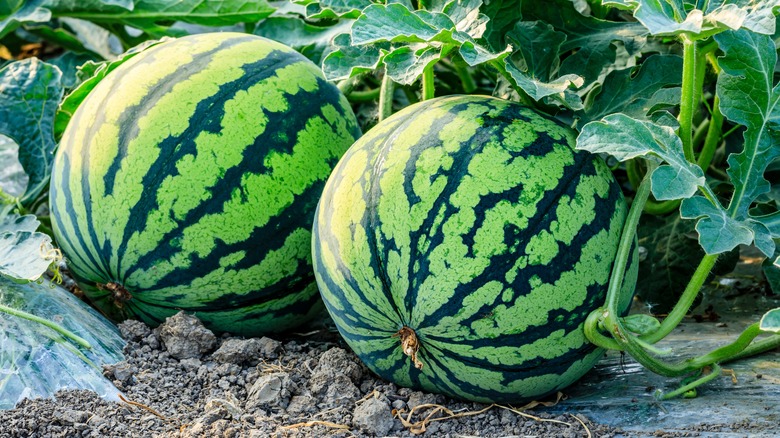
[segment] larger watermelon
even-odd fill
[[[431,100],[409,107],[376,126],[351,147],[331,175],[320,200],[314,226],[313,249],[315,270],[321,294],[341,334],[365,364],[380,376],[397,384],[481,402],[520,402],[550,394],[569,385],[590,369],[603,353],[585,339],[582,324],[589,313],[603,303],[627,208],[621,191],[604,161],[585,152],[574,152],[575,132],[556,121],[515,103],[486,97],[456,96]],[[632,262],[624,287],[632,290],[636,277],[636,262]]]
[[[134,316],[154,325],[181,309],[194,313],[214,330],[249,335],[284,330],[306,320],[321,307],[311,267],[310,247],[312,218],[326,179],[342,154],[361,133],[346,99],[310,61],[286,46],[256,36],[234,33],[213,33],[187,37],[159,44],[127,61],[101,81],[76,112],[62,138],[53,167],[50,196],[54,234],[84,292],[103,311],[117,320]]]

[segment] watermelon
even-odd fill
[[[196,315],[212,330],[249,336],[289,329],[322,310],[311,266],[311,228],[315,208],[326,179],[340,157],[361,133],[347,100],[335,86],[326,81],[318,67],[288,47],[257,36],[235,33],[212,33],[185,37],[156,45],[129,60],[105,77],[78,108],[64,133],[54,161],[50,189],[50,202],[54,234],[67,260],[71,272],[91,301],[112,319],[138,318],[154,326],[181,309]]]
[[[312,242],[315,276],[326,307],[345,341],[374,373],[399,385],[479,402],[517,403],[549,395],[573,383],[593,366],[603,353],[585,338],[582,324],[591,311],[604,304],[608,282],[627,209],[621,190],[605,163],[593,154],[573,151],[576,133],[556,120],[513,102],[481,96],[450,96],[414,104],[374,127],[349,149],[327,181],[315,217]],[[626,277],[623,306],[628,306],[638,270],[634,253]]]

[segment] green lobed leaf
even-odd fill
[[[0,22],[0,37],[5,29],[11,29],[14,23],[24,23],[45,22],[52,18],[68,17],[81,19],[104,25],[118,24],[138,28],[154,36],[162,36],[169,33],[168,28],[170,24],[176,21],[209,26],[224,26],[242,23],[254,23],[271,15],[275,9],[265,0],[223,0],[219,1],[203,0],[35,0],[15,13],[10,17]]]
[[[11,10],[9,14],[4,14],[0,15],[0,39],[17,28],[24,23],[40,23],[49,21],[51,18],[51,12],[43,6],[47,0],[31,0],[27,1],[22,1],[17,3],[16,7]]]
[[[724,53],[719,62],[721,68],[716,91],[720,98],[721,112],[731,121],[746,127],[742,152],[729,155],[727,171],[735,190],[726,210],[721,206],[708,205],[700,199],[693,198],[682,202],[681,213],[687,218],[698,218],[699,242],[708,253],[713,254],[728,250],[739,243],[754,244],[767,256],[773,255],[776,246],[772,238],[780,238],[780,227],[775,214],[752,217],[749,212],[750,205],[761,195],[769,192],[771,187],[764,174],[770,163],[780,155],[780,137],[778,133],[780,118],[780,86],[773,86],[774,69],[777,59],[774,43],[770,37],[745,30],[719,34],[715,38]]]
[[[763,315],[759,323],[759,327],[762,331],[774,333],[780,333],[780,308],[776,308],[769,311]]]
[[[577,140],[577,149],[587,150],[593,153],[607,153],[622,161],[637,157],[656,158],[667,163],[656,168],[651,177],[652,194],[659,200],[666,200],[688,198],[694,195],[699,187],[705,184],[704,173],[698,165],[690,163],[685,159],[682,148],[682,142],[671,127],[658,125],[654,122],[639,120],[620,113],[610,115],[598,121],[590,122],[584,126]]]
[[[76,86],[61,102],[56,112],[53,125],[53,132],[56,139],[61,137],[74,113],[89,93],[106,75],[131,58],[146,49],[167,40],[168,39],[164,38],[160,40],[149,40],[129,50],[110,61],[94,62],[87,62],[81,66],[77,75],[79,82]]]
[[[116,55],[112,50],[110,42],[110,33],[103,28],[89,21],[65,17],[63,17],[58,20],[70,29],[86,50],[98,55],[104,59],[108,59]]]
[[[325,57],[322,64],[323,71],[326,77],[330,80],[342,80],[361,73],[371,71],[377,68],[387,49],[389,49],[389,44],[352,45],[350,34],[345,33],[336,36],[333,41],[334,45],[337,49],[332,52]]]
[[[102,61],[95,56],[87,53],[78,53],[70,51],[65,51],[63,54],[55,58],[48,59],[48,62],[58,67],[62,73],[61,82],[64,88],[69,89],[74,87],[79,83],[78,74],[83,65],[88,62],[94,63]],[[55,119],[55,126],[56,124],[56,117]]]
[[[612,71],[606,77],[603,83],[599,88],[592,91],[593,97],[589,96],[589,101],[585,109],[577,113],[581,123],[586,123],[614,113],[620,112],[636,119],[644,119],[660,108],[667,108],[680,104],[680,90],[682,71],[682,60],[679,56],[671,55],[651,55],[640,66]]]
[[[0,70],[0,133],[13,139],[19,145],[19,160],[29,178],[27,188],[21,198],[22,204],[29,204],[37,197],[48,183],[53,159],[53,152],[56,146],[53,135],[54,117],[63,92],[60,69],[33,57],[21,61],[13,62]]]
[[[365,9],[362,14],[353,24],[351,36],[353,44],[361,45],[375,42],[414,43],[427,42],[458,43],[469,39],[469,35],[456,28],[455,22],[449,15],[442,12],[431,12],[423,10],[412,11],[402,4],[393,3],[386,5],[374,4]],[[468,27],[475,18],[462,18],[458,26]],[[465,35],[455,35],[460,32]]]
[[[662,36],[663,35],[675,35],[683,33],[699,34],[702,29],[704,13],[700,10],[696,9],[686,13],[682,0],[638,0],[636,9],[633,14],[635,18],[647,28],[652,35]]]
[[[780,246],[776,246],[774,255],[765,259],[762,265],[762,270],[765,278],[772,292],[776,295],[780,294]]]
[[[478,11],[482,0],[455,0],[447,2],[436,2],[431,5],[432,10],[412,10],[404,3],[374,4],[364,9],[351,28],[350,41],[340,35],[335,41],[338,49],[328,55],[323,62],[323,69],[330,80],[343,79],[367,70],[372,70],[384,63],[391,78],[405,85],[413,83],[422,73],[425,67],[438,61],[455,49],[469,66],[495,61],[501,61],[509,52],[495,53],[479,44],[477,40],[485,30],[487,18]]]
[[[18,160],[18,145],[6,136],[0,135],[0,193],[13,197],[18,197],[23,194],[28,182],[28,177]]]
[[[729,30],[745,28],[757,33],[769,35],[774,34],[775,24],[773,12],[780,4],[777,0],[713,0],[705,2],[686,0],[637,0],[620,2],[610,1],[605,4],[633,11],[633,16],[654,36],[674,36],[685,34],[694,39],[701,39]]]
[[[415,82],[423,73],[424,69],[430,65],[435,63],[442,58],[442,53],[441,48],[432,47],[425,44],[418,44],[416,49],[411,46],[403,46],[393,50],[384,56],[383,61],[387,69],[387,73],[393,81],[405,85],[409,85]]]
[[[696,196],[684,201],[680,208],[681,217],[688,219],[699,219],[696,225],[696,229],[699,234],[699,242],[708,254],[716,254],[730,250],[741,244],[749,245],[754,239],[753,229],[747,224],[730,217],[723,207],[714,205],[704,197]]]
[[[480,6],[480,12],[486,16],[488,20],[481,38],[486,42],[487,48],[495,52],[502,52],[509,42],[505,40],[505,36],[522,17],[521,0],[492,0]]]
[[[369,0],[292,0],[294,3],[305,6],[305,14],[308,19],[324,19],[357,18],[362,10],[373,3]]]
[[[510,45],[518,49],[508,59],[519,69],[533,77],[545,81],[549,80],[553,69],[558,67],[561,46],[567,39],[566,34],[556,31],[551,25],[538,21],[523,21],[515,24],[512,30],[505,35]]]
[[[516,85],[522,89],[532,98],[537,101],[550,96],[555,96],[570,109],[577,110],[584,108],[581,99],[571,88],[577,88],[582,86],[584,82],[583,78],[577,75],[572,74],[564,75],[548,82],[545,82],[534,78],[516,67],[505,58],[504,67],[509,74]]]
[[[324,58],[327,54],[334,50],[334,38],[338,35],[349,31],[351,20],[343,19],[331,26],[315,26],[297,17],[269,17],[258,24],[253,33],[270,39],[275,40],[292,47],[320,66]]]
[[[780,87],[773,85],[773,76],[777,57],[774,44],[770,37],[746,31],[724,33],[716,37],[717,42],[726,55],[719,60],[722,71],[718,78],[717,93],[720,98],[722,113],[730,120],[747,128],[744,134],[744,148],[741,153],[730,155],[728,173],[735,186],[736,192],[729,209],[736,217],[744,218],[752,200],[770,189],[769,182],[762,176],[773,158],[780,157],[780,148],[777,147],[780,137],[777,132],[780,127]]]
[[[38,25],[29,25],[25,27],[26,31],[58,45],[69,51],[87,54],[104,59],[112,58],[113,54],[109,40],[110,34],[107,30],[93,23],[83,20],[63,17],[55,22],[51,22]],[[61,26],[55,26],[58,22]]]
[[[20,216],[9,212],[10,207],[7,207],[0,212],[0,275],[7,277],[17,282],[27,282],[37,280],[46,271],[48,267],[57,257],[56,253],[52,245],[50,236],[36,231],[40,224],[34,215]]]
[[[769,35],[773,35],[776,31],[776,20],[775,13],[780,6],[780,0],[758,1],[744,0],[740,0],[736,2],[748,9],[748,13],[742,25],[743,28],[750,30],[754,32]]]
[[[567,37],[563,32],[556,31],[553,27],[540,21],[525,21],[516,23],[513,29],[506,36],[507,41],[517,49],[511,56],[505,59],[504,67],[516,86],[520,88],[532,98],[538,101],[550,96],[570,109],[578,110],[583,108],[581,97],[573,90],[584,85],[584,80],[581,76],[574,74],[566,74],[556,78],[561,48]]]
[[[556,30],[567,34],[567,39],[560,47],[561,53],[569,54],[562,62],[557,75],[576,74],[585,80],[583,88],[587,88],[598,80],[604,70],[616,63],[616,43],[620,43],[629,57],[638,55],[646,44],[648,31],[640,24],[635,22],[616,22],[585,16],[577,11],[570,0],[556,0],[545,2],[526,2],[522,3],[524,20],[539,20],[552,25]]]

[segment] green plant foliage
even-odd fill
[[[98,58],[107,59],[114,55],[109,39],[110,35],[109,31],[89,21],[61,16],[57,21],[60,26],[54,26],[52,21],[38,25],[34,24],[25,27],[26,31],[43,38],[75,53],[85,53]]]
[[[743,150],[730,156],[728,172],[735,191],[727,208],[698,197],[683,202],[681,213],[684,218],[699,218],[697,229],[702,247],[711,254],[727,251],[741,244],[755,244],[766,256],[773,256],[775,248],[774,238],[780,238],[780,213],[769,214],[761,217],[751,217],[748,212],[751,203],[760,195],[769,192],[770,186],[763,174],[770,163],[780,155],[778,146],[777,120],[780,115],[780,86],[773,86],[773,75],[777,57],[774,44],[770,37],[742,30],[719,35],[715,38],[726,54],[720,61],[722,71],[718,79],[717,92],[721,100],[721,111],[729,119],[746,127]]]
[[[352,26],[349,40],[341,36],[336,43],[339,48],[324,59],[323,68],[328,78],[334,80],[344,79],[383,63],[392,79],[402,84],[411,84],[423,75],[423,71],[443,58],[452,51],[456,50],[468,65],[472,66],[502,59],[507,52],[493,52],[476,42],[481,37],[487,17],[479,13],[482,0],[470,0],[463,2],[450,1],[439,10],[427,11],[423,10],[413,11],[402,3],[392,3],[385,5],[374,4],[364,9]]]
[[[666,110],[678,104],[680,99],[680,78],[682,70],[682,59],[674,55],[651,55],[639,66],[616,70],[609,73],[605,78],[602,85],[592,91],[585,108],[577,112],[579,122],[583,124],[619,112],[636,119],[645,119],[657,111]]]
[[[775,254],[771,257],[766,258],[762,266],[762,270],[770,288],[774,294],[780,294],[780,247],[776,247]]]
[[[298,17],[289,16],[287,17],[270,17],[260,22],[254,30],[254,34],[281,42],[295,49],[319,65],[327,54],[334,49],[332,41],[336,36],[349,31],[351,20],[341,20],[331,26],[319,26],[313,25]]]
[[[596,153],[607,153],[622,161],[638,157],[647,157],[668,163],[657,168],[652,174],[652,193],[658,200],[667,200],[685,198],[693,196],[699,187],[704,185],[705,181],[702,169],[695,164],[688,162],[682,152],[682,142],[671,127],[659,125],[654,122],[635,119],[619,112],[608,116],[599,121],[591,122],[584,126],[577,140],[577,148]]]
[[[193,0],[89,0],[76,2],[71,0],[32,0],[23,4],[0,22],[0,37],[12,30],[20,24],[45,22],[55,17],[69,17],[82,19],[105,25],[125,25],[137,28],[157,37],[168,34],[168,23],[178,21],[194,24],[213,26],[230,25],[238,23],[255,22],[267,17],[276,10],[265,0],[229,0],[223,1]]]
[[[775,25],[773,10],[780,5],[777,0],[763,1],[739,0],[717,0],[704,2],[687,0],[625,0],[619,2],[605,1],[604,4],[614,4],[624,9],[633,11],[633,16],[648,29],[651,34],[658,36],[673,36],[684,34],[695,39],[707,37],[729,29],[733,30],[744,28],[753,32],[770,35],[774,33]],[[704,11],[698,7],[702,2],[706,5]]]
[[[773,309],[768,312],[761,318],[759,327],[763,331],[775,333],[780,333],[780,308],[776,309]]]
[[[13,139],[19,146],[19,160],[29,178],[27,187],[21,198],[21,203],[30,203],[41,193],[48,183],[54,150],[56,146],[53,134],[53,127],[56,110],[64,90],[60,82],[61,74],[59,68],[34,58],[9,64],[0,71],[0,133]]]
[[[326,19],[349,18],[357,18],[363,9],[372,4],[371,0],[293,0],[295,4],[304,5],[306,18],[311,19]]]
[[[21,216],[9,212],[10,207],[0,210],[0,275],[22,283],[37,280],[58,257],[52,245],[51,237],[36,231],[40,223],[34,215],[27,215]]]
[[[532,98],[537,101],[552,95],[561,96],[564,103],[567,107],[574,109],[582,109],[582,104],[580,98],[571,88],[581,87],[584,83],[584,79],[576,74],[568,74],[554,78],[553,69],[557,70],[559,53],[562,45],[567,38],[566,34],[556,31],[551,25],[538,21],[533,22],[518,22],[506,36],[509,43],[518,48],[511,57],[505,58],[504,67],[514,82],[518,86]]]
[[[627,59],[617,59],[617,43],[625,50],[625,56],[632,57],[639,55],[647,41],[647,30],[637,23],[618,21],[611,21],[585,16],[577,11],[570,0],[555,0],[551,2],[523,2],[523,14],[525,20],[538,20],[547,23],[557,30],[563,32],[567,37],[560,49],[560,54],[570,54],[560,64],[559,75],[575,74],[583,78],[587,86],[597,81],[604,69],[613,65],[617,62],[625,63]]]

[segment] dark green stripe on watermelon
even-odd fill
[[[87,294],[104,311],[118,319],[136,316],[154,325],[180,309],[195,312],[211,329],[249,335],[285,330],[306,320],[321,308],[311,268],[310,243],[313,214],[326,178],[342,154],[361,133],[347,101],[310,61],[287,47],[252,35],[223,33],[191,36],[158,45],[133,58],[105,78],[82,105],[64,135],[53,171],[51,198],[56,237]],[[132,297],[129,301],[117,300],[101,286],[111,283],[123,286]]]
[[[557,121],[511,102],[476,96],[454,96],[414,105],[379,124],[351,147],[328,180],[315,217],[313,247],[315,272],[322,296],[342,336],[371,369],[383,378],[405,385],[467,399],[488,402],[518,402],[544,396],[570,384],[591,368],[602,352],[586,341],[581,325],[590,312],[602,304],[627,208],[621,192],[605,163],[592,155],[572,150],[575,134]],[[424,367],[419,371],[402,351],[397,333],[403,326],[413,329],[421,346],[417,354]],[[636,277],[636,263],[632,260],[626,285],[629,295]]]

